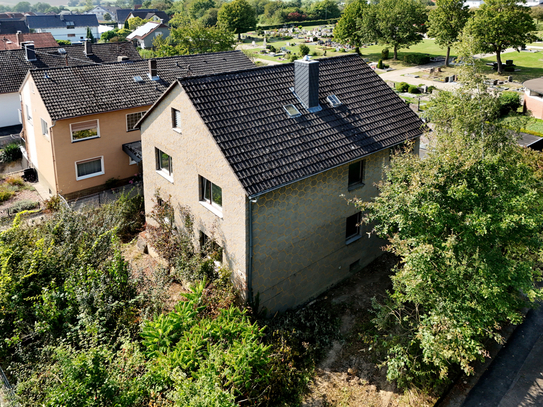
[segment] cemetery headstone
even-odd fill
[[[513,82],[513,77],[512,76],[508,76],[508,82]]]

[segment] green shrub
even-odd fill
[[[516,112],[521,106],[519,92],[507,92],[503,92],[499,95],[500,113],[502,116],[507,115],[510,111]]]
[[[300,44],[299,47],[300,52],[301,56],[309,55],[310,49],[307,45],[303,44]]]
[[[18,202],[17,202],[9,208],[10,215],[11,214],[13,214],[21,212],[26,210],[30,210],[35,209],[39,207],[39,202],[34,201],[30,200],[22,200]]]
[[[57,44],[62,45],[71,45],[71,41],[67,40],[62,40],[58,39],[60,40],[56,40]]]
[[[395,89],[402,93],[407,92],[409,88],[409,84],[408,84],[405,82],[398,82],[400,83],[396,83],[395,87],[397,88]]]
[[[427,89],[428,93],[433,93],[433,91],[437,89],[436,87],[432,85],[433,86],[429,86]]]
[[[12,186],[24,186],[25,184],[22,178],[21,177],[17,177],[12,176],[5,178],[5,182]]]
[[[415,85],[409,85],[408,90],[408,92],[413,94],[417,94],[421,93],[419,87]]]
[[[44,201],[44,207],[47,211],[51,212],[55,212],[61,209],[61,198],[57,195],[55,195],[50,198]]]
[[[386,60],[389,59],[389,50],[388,48],[384,48],[381,52],[381,58],[382,60]]]
[[[341,48],[340,47],[339,52],[342,53],[346,52],[345,48]]]
[[[408,64],[423,65],[430,63],[430,57],[427,55],[413,54],[409,54],[404,56],[404,63]]]
[[[269,45],[269,48],[267,48],[271,51],[269,52],[276,53],[277,51],[277,50],[273,45]]]
[[[1,188],[0,189],[0,202],[4,202],[10,199],[14,194],[14,192],[3,187]]]
[[[319,56],[320,54],[316,51],[315,50],[312,54],[312,56]]]
[[[20,149],[20,145],[17,143],[11,143],[7,145],[6,145],[2,151],[0,155],[0,157],[1,161],[7,163],[15,161],[22,158],[22,153]]]
[[[382,59],[379,59],[378,63],[377,64],[377,68],[379,69],[383,69],[383,64]]]

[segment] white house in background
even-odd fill
[[[116,21],[116,10],[120,8],[116,7],[111,7],[99,5],[97,6],[96,6],[92,9],[82,14],[88,15],[92,15],[92,14],[96,15],[98,21],[105,21],[107,20],[103,17],[107,14],[109,14],[111,18],[109,21],[114,22]]]
[[[56,40],[67,40],[73,43],[81,43],[87,36],[87,28],[89,28],[95,38],[99,38],[98,23],[96,15],[84,15],[63,14],[59,15],[26,16],[25,19],[28,28],[34,32],[50,32]]]
[[[154,39],[162,34],[163,39],[170,35],[170,29],[165,25],[159,22],[147,22],[147,23],[139,27],[127,36],[127,40],[132,41],[138,47],[145,49],[152,48]]]

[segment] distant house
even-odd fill
[[[51,33],[26,33],[18,32],[15,34],[6,34],[0,35],[0,51],[7,50],[21,49],[23,48],[22,44],[26,42],[26,43],[31,42],[34,44],[34,48],[58,47],[58,44],[54,38]]]
[[[383,166],[389,162],[391,149],[407,140],[413,140],[418,153],[422,121],[358,55],[349,55],[318,60],[299,60],[294,63],[261,67],[237,72],[180,78],[172,84],[141,120],[143,166],[146,214],[152,210],[154,192],[159,189],[162,196],[170,197],[173,208],[189,208],[194,218],[194,227],[201,244],[213,238],[222,249],[224,262],[233,270],[235,283],[248,297],[259,295],[260,303],[271,311],[284,310],[306,302],[380,256],[383,241],[366,233],[370,230],[360,225],[361,211],[346,201],[354,196],[369,200],[378,193],[375,183],[383,179]]]
[[[525,89],[524,98],[524,110],[530,112],[532,116],[539,119],[543,119],[543,78],[535,78],[527,81],[523,83]]]
[[[94,8],[90,10],[85,12],[84,14],[93,14],[97,16],[98,21],[106,21],[105,17],[103,17],[107,14],[109,14],[111,18],[110,22],[116,22],[117,13],[116,13],[119,8],[117,7],[112,7],[100,5],[94,7]]]
[[[32,69],[93,64],[99,64],[105,62],[115,62],[120,58],[134,61],[142,59],[133,44],[129,42],[115,43],[93,44],[90,49],[88,43],[68,46],[59,46],[48,48],[40,48],[36,49],[32,43],[27,43],[27,47],[23,49],[0,51],[0,128],[21,124],[20,114],[21,104],[18,91],[28,71]]]
[[[39,182],[52,194],[62,194],[68,199],[102,190],[106,181],[114,177],[125,181],[139,172],[137,162],[141,160],[140,131],[134,126],[146,111],[176,78],[192,74],[215,73],[242,69],[253,66],[250,60],[241,51],[168,57],[155,60],[30,70],[20,88],[21,102],[23,106],[23,132],[28,160],[38,173]]]
[[[87,28],[89,28],[96,39],[100,37],[98,29],[99,24],[96,15],[90,15],[62,14],[60,15],[50,15],[26,16],[25,20],[29,29],[39,33],[44,32],[50,32],[56,40],[67,40],[73,43],[81,43],[87,36]]]
[[[25,33],[29,33],[29,29],[26,24],[23,20],[12,19],[8,18],[9,19],[0,19],[0,35],[10,34],[14,34],[20,31],[20,32]]]
[[[152,48],[154,39],[161,35],[163,38],[167,38],[170,34],[170,29],[165,25],[161,23],[157,22],[147,22],[147,23],[139,27],[127,36],[127,40],[133,41],[135,45],[143,49]]]
[[[169,16],[163,11],[155,9],[140,9],[136,10],[130,10],[128,14],[125,16],[124,20],[119,19],[118,21],[120,29],[124,25],[124,21],[129,19],[133,17],[138,17],[145,20],[150,20],[155,22],[159,22],[167,24],[169,20]]]

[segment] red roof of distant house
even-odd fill
[[[35,48],[58,47],[58,44],[50,32],[45,32],[43,33],[28,33],[10,34],[6,34],[0,35],[0,50],[8,50],[21,49],[20,42],[33,41]],[[18,41],[17,35],[22,36]]]

